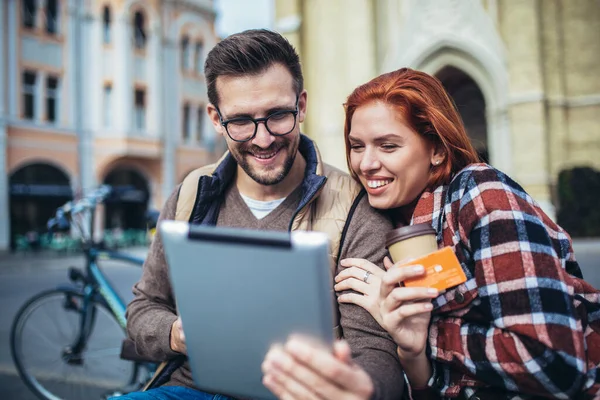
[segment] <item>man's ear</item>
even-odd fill
[[[206,107],[206,111],[215,129],[219,134],[224,135],[225,131],[224,127],[222,126],[218,112],[216,108],[212,103],[208,103]]]
[[[301,123],[304,121],[306,113],[307,107],[307,91],[303,90],[299,96],[298,99],[298,122]]]

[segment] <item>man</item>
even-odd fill
[[[381,265],[385,252],[383,244],[385,232],[392,227],[388,220],[369,207],[366,196],[356,199],[360,188],[348,175],[322,163],[314,143],[300,133],[299,125],[305,118],[307,98],[298,56],[292,46],[279,34],[264,30],[251,30],[228,37],[213,48],[207,58],[205,66],[209,103],[207,111],[216,131],[225,137],[229,151],[217,164],[196,170],[187,179],[192,179],[198,190],[198,195],[190,196],[178,188],[167,201],[159,219],[174,219],[182,209],[191,210],[190,223],[269,230],[322,230],[329,234],[332,241],[332,260],[354,257],[365,258]],[[400,398],[403,386],[403,377],[394,342],[363,308],[342,303],[339,308],[341,329],[347,343],[340,342],[333,354],[308,346],[324,363],[325,372],[313,371],[325,384],[334,386],[339,394],[357,392],[361,398]],[[185,337],[176,313],[161,238],[157,236],[150,250],[141,279],[134,287],[134,299],[127,308],[128,332],[141,356],[160,361],[186,354]],[[188,364],[184,363],[164,386],[147,392],[131,394],[124,399],[208,399],[213,397],[194,388]],[[348,222],[345,238],[341,244],[342,228]],[[307,393],[318,393],[307,387]]]

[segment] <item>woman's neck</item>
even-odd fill
[[[392,220],[395,226],[399,227],[409,225],[412,219],[413,214],[417,204],[420,197],[417,197],[414,201],[404,206],[390,210]]]

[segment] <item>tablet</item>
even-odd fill
[[[268,350],[272,344],[285,342],[291,333],[305,335],[330,348],[334,341],[333,326],[334,315],[328,237],[322,232],[281,232],[248,230],[233,228],[190,225],[184,222],[165,221],[160,224],[159,229],[163,242],[178,311],[182,319],[189,361],[195,384],[204,391],[244,398],[274,399],[273,394],[263,386],[261,365]]]

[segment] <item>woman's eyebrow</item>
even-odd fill
[[[405,142],[405,138],[403,136],[396,134],[392,133],[388,133],[377,137],[373,140],[376,142],[394,141],[397,142]]]
[[[384,134],[380,136],[375,137],[372,141],[376,143],[380,143],[388,141],[392,141],[396,142],[403,143],[406,141],[404,137],[397,134],[391,133],[387,133],[389,134]],[[362,140],[351,135],[348,135],[348,140],[352,142],[362,142]]]

